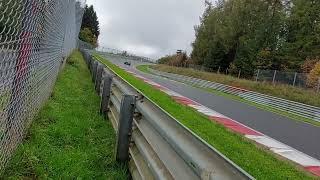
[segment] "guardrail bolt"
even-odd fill
[[[111,86],[112,82],[112,76],[110,75],[106,75],[103,80],[104,81],[103,84],[102,96],[100,106],[100,113],[106,117],[107,113],[109,107],[108,107],[110,99]]]
[[[129,157],[129,152],[130,136],[132,129],[132,125],[134,112],[135,106],[135,96],[131,95],[124,95],[122,99],[121,104],[119,122],[118,133],[116,151],[116,160],[123,163],[128,161]]]
[[[104,66],[100,63],[98,63],[96,75],[95,82],[95,88],[96,92],[100,95],[100,88],[101,82],[103,71]]]

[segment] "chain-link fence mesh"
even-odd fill
[[[32,119],[50,95],[61,65],[68,54],[76,47],[85,1],[71,0],[0,0],[0,171],[2,170],[20,141],[22,140],[25,131],[30,124]]]
[[[257,81],[270,82],[274,84],[285,84],[290,85],[301,88],[312,88],[316,90],[317,91],[319,91],[318,87],[320,86],[320,76],[318,82],[316,82],[316,86],[314,87],[308,85],[308,74],[304,73],[290,72],[281,71],[273,70],[258,70],[256,73],[255,78]]]
[[[78,42],[78,48],[81,49],[85,49],[94,50],[95,48],[92,44],[85,42],[79,39]]]
[[[223,74],[241,78],[263,82],[269,82],[275,84],[283,84],[290,85],[296,87],[308,89],[313,89],[318,92],[320,92],[320,78],[319,76],[317,82],[313,82],[313,86],[310,86],[310,83],[308,79],[308,74],[306,73],[301,73],[285,71],[269,70],[256,70],[253,76],[243,76],[241,70],[241,69],[236,70],[232,71],[228,69],[222,70],[220,67],[216,68],[209,68],[204,66],[191,64],[186,65],[188,66],[183,66],[181,67],[185,67],[200,71],[211,72],[219,74]]]

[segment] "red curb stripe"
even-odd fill
[[[172,96],[173,99],[177,101],[177,102],[185,105],[190,105],[188,104],[195,105],[199,105],[199,104],[195,102],[190,99],[184,97]]]
[[[306,169],[306,170],[316,175],[316,176],[320,176],[320,166],[308,166],[304,168]]]
[[[209,117],[210,119],[215,121],[236,132],[240,134],[247,135],[251,135],[262,136],[262,134],[243,125],[237,122],[227,118],[217,117]]]
[[[160,85],[153,85],[153,87],[154,87],[161,90],[165,90],[167,89]]]

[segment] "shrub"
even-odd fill
[[[97,38],[92,32],[89,28],[84,28],[83,30],[82,28],[79,34],[79,39],[92,45],[95,47],[97,47]]]

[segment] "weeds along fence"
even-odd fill
[[[0,172],[3,170],[7,162],[19,143],[22,139],[33,118],[50,95],[57,77],[59,70],[66,58],[76,46],[84,9],[85,1],[73,0],[0,0]]]
[[[128,162],[129,168],[133,179],[182,179],[186,180],[205,179],[255,179],[240,168],[218,151],[197,136],[168,113],[161,108],[146,96],[111,69],[107,67],[90,55],[90,52],[86,50],[81,50],[84,55],[87,64],[92,75],[92,79],[95,84],[95,88],[97,92],[101,97],[101,101],[100,112],[109,118],[117,134],[117,141],[115,155],[118,162]]]
[[[275,85],[278,84],[283,84],[290,85],[294,87],[297,87],[307,89],[313,88],[316,92],[320,92],[320,78],[319,76],[317,81],[312,83],[316,85],[311,86],[308,82],[308,74],[306,73],[291,72],[287,71],[269,70],[264,70],[258,69],[254,74],[254,75],[250,77],[246,77],[246,79],[250,79],[256,81],[265,82],[269,82]],[[210,68],[198,65],[189,64],[188,67],[189,68],[201,71],[219,73],[217,74],[222,74],[234,76],[238,78],[243,78],[241,71],[241,69],[231,71],[227,69],[228,70],[222,70],[220,67],[217,69]]]

